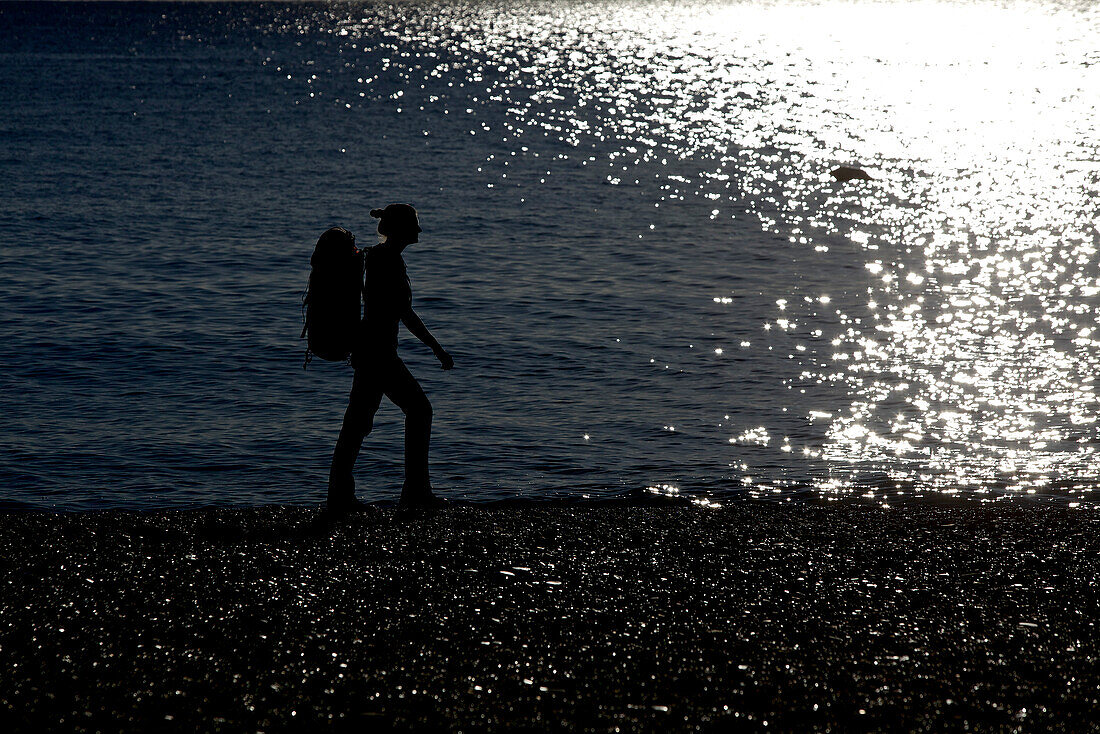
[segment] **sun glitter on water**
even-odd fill
[[[474,1],[389,4],[167,4],[159,8],[74,4],[55,14],[17,4],[5,17],[25,14],[6,75],[12,134],[12,247],[6,248],[7,312],[22,325],[10,335],[9,445],[0,467],[12,498],[81,508],[207,501],[300,502],[316,490],[315,456],[332,441],[333,419],[319,409],[342,390],[320,372],[305,378],[279,361],[297,350],[297,293],[305,260],[296,249],[316,226],[356,222],[365,200],[414,199],[432,218],[431,233],[410,264],[445,342],[467,352],[461,379],[431,387],[440,408],[432,458],[441,484],[471,499],[604,496],[673,487],[681,499],[864,497],[892,504],[910,497],[1047,497],[1084,506],[1100,476],[1096,398],[1100,153],[1100,11],[1090,4],[1009,2]],[[381,425],[363,469],[381,499],[400,481],[400,433]],[[45,228],[67,232],[66,259],[29,259]],[[276,243],[280,254],[242,270],[236,248]],[[231,322],[246,306],[258,308],[247,350]],[[862,166],[874,180],[839,183],[828,174],[838,166]],[[171,349],[149,349],[152,337],[170,339]],[[153,181],[147,201],[129,194]],[[234,370],[207,355],[232,355]]]
[[[712,203],[710,220],[732,220],[743,210],[800,252],[798,293],[775,293],[779,312],[764,319],[759,346],[740,338],[741,348],[785,351],[802,369],[785,388],[825,402],[784,406],[803,423],[778,427],[784,440],[770,441],[768,426],[744,427],[727,444],[767,451],[757,462],[775,468],[775,452],[811,461],[813,469],[756,481],[751,467],[739,475],[750,493],[761,495],[811,485],[828,494],[857,490],[875,498],[929,490],[1004,495],[1050,492],[1072,496],[1086,494],[1097,475],[1094,375],[1100,365],[1100,333],[1095,332],[1097,223],[1097,59],[1095,10],[1037,4],[825,3],[636,4],[527,8],[522,22],[500,16],[486,36],[466,38],[461,48],[493,52],[506,79],[485,90],[501,100],[531,83],[540,90],[511,106],[505,141],[534,129],[580,150],[591,140],[609,146],[607,184],[640,187],[650,175],[660,184],[655,209],[698,196]],[[824,173],[838,164],[858,164],[873,172],[874,182],[833,185]],[[484,170],[507,185],[509,160],[490,155]],[[716,305],[731,305],[732,298],[706,294]],[[708,168],[686,169],[690,162],[706,160]],[[813,387],[831,387],[815,398]]]
[[[806,61],[825,71],[809,82],[802,113],[820,124],[808,126],[798,148],[873,164],[880,182],[859,191],[839,187],[808,217],[791,212],[816,194],[795,184],[785,192],[785,223],[814,243],[827,233],[846,237],[865,258],[866,301],[837,310],[833,336],[802,375],[806,381],[834,380],[847,385],[851,399],[830,425],[822,448],[831,473],[828,489],[850,487],[848,468],[870,465],[883,471],[877,488],[885,498],[896,488],[930,487],[946,492],[1088,494],[1100,467],[1096,454],[1097,293],[1097,174],[1095,92],[1100,86],[1094,51],[1071,25],[1097,16],[1025,5],[1000,8],[923,3],[913,6],[791,8],[786,29],[806,44]],[[820,130],[843,127],[843,145],[831,147]]]
[[[870,496],[929,489],[999,495],[1044,492],[1087,495],[1100,467],[1095,451],[1097,346],[1097,176],[1095,90],[1100,89],[1096,50],[1078,24],[1096,25],[1096,12],[1035,5],[880,4],[827,3],[702,7],[676,33],[630,28],[649,40],[638,53],[655,66],[652,75],[626,74],[610,105],[627,126],[631,111],[645,110],[638,138],[652,137],[684,158],[707,149],[728,153],[714,172],[700,171],[695,181],[714,201],[742,198],[768,228],[790,234],[790,242],[824,251],[847,239],[849,257],[865,260],[864,288],[853,288],[829,314],[829,295],[819,295],[811,311],[784,314],[763,326],[794,337],[801,329],[809,338],[793,347],[805,367],[801,380],[840,382],[848,388],[848,405],[826,405],[833,417],[819,446],[803,446],[803,456],[823,456],[827,477],[818,484],[827,493],[871,485]],[[878,182],[865,187],[823,187],[805,171],[851,161],[872,167]],[[624,151],[635,163],[658,157],[657,145]],[[692,181],[670,176],[672,199]],[[654,108],[644,109],[644,87],[655,87]],[[741,191],[727,194],[731,171]]]

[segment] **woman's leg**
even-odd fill
[[[354,497],[353,467],[364,439],[372,429],[374,416],[379,406],[383,391],[380,377],[368,370],[356,369],[348,406],[346,410],[338,440],[333,454],[329,477],[328,498],[330,503],[351,501]]]
[[[405,414],[405,481],[402,492],[402,502],[407,503],[421,502],[432,498],[429,474],[428,454],[432,417],[432,407],[422,388],[401,360],[397,360],[388,376],[384,389],[385,393]]]

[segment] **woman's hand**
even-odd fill
[[[403,322],[409,330],[413,334],[432,349],[434,354],[439,360],[443,370],[451,370],[455,364],[451,357],[431,334],[417,314],[410,307],[401,318]]]

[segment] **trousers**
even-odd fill
[[[384,394],[405,413],[405,481],[401,497],[408,499],[431,491],[428,462],[428,453],[433,412],[431,404],[420,385],[401,359],[395,354],[385,356],[377,355],[356,365],[351,393],[336,446],[333,454],[329,480],[330,494],[342,495],[354,491],[353,468],[364,440],[373,428],[374,417]]]

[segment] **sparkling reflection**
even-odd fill
[[[442,98],[416,94],[435,78],[450,77],[464,109],[447,106],[445,114],[467,115],[469,136],[491,136],[499,147],[480,166],[488,187],[548,185],[561,170],[596,169],[604,185],[652,195],[653,222],[636,222],[640,241],[662,226],[662,208],[694,206],[717,239],[748,218],[773,237],[760,252],[782,249],[798,273],[778,286],[759,276],[773,305],[748,332],[720,316],[742,293],[709,286],[699,297],[713,306],[713,344],[684,343],[681,351],[720,362],[724,371],[710,383],[710,434],[654,415],[655,430],[725,444],[730,452],[728,481],[755,495],[814,489],[828,496],[850,493],[881,499],[930,490],[993,497],[1034,493],[1086,498],[1100,472],[1094,379],[1100,364],[1100,332],[1097,328],[1100,161],[1097,148],[1098,10],[1074,5],[915,3],[608,3],[513,5],[445,3],[432,18],[405,24],[393,8],[344,18],[334,9],[335,32],[354,51],[359,40],[385,35],[390,51],[374,74],[359,75],[357,96],[388,95],[402,111],[404,90],[378,84],[395,69],[416,103],[430,106]],[[770,374],[786,389],[767,426],[729,418],[724,386],[744,376],[732,356],[764,355],[789,366]],[[840,183],[828,175],[839,164],[870,170],[874,180]],[[321,92],[323,78],[286,74],[305,99]],[[504,128],[488,124],[475,113],[482,104],[506,105]],[[683,356],[644,356],[649,366],[675,373]],[[667,496],[681,491],[655,476],[650,491]],[[735,252],[751,273],[756,252]]]

